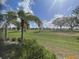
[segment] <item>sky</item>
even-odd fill
[[[2,8],[5,9],[1,12],[5,12],[7,10],[17,10],[22,9],[26,12],[30,12],[34,15],[38,16],[44,24],[44,27],[48,27],[53,26],[51,23],[55,17],[66,16],[68,16],[72,14],[72,10],[74,10],[78,5],[79,7],[79,0],[0,0],[0,5],[1,5],[5,6]],[[37,24],[34,23],[30,26],[33,27]],[[1,6],[0,8],[1,10]]]

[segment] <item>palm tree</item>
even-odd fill
[[[34,21],[38,26],[40,28],[42,24],[41,19],[40,21],[39,17],[35,16],[28,12],[29,13],[26,13],[22,10],[21,9],[18,13],[18,17],[19,15],[20,19],[23,19],[26,25],[27,29],[29,29],[29,23],[27,22],[32,21]]]
[[[5,26],[5,40],[7,37],[7,26],[9,23],[13,23],[17,17],[16,13],[12,11],[8,11],[6,17],[7,15]]]
[[[40,24],[42,23],[38,17],[34,16],[30,13],[26,13],[22,10],[21,9],[18,13],[18,15],[21,20],[21,26],[22,24],[21,29],[21,38],[23,41],[23,32],[24,22],[26,25],[28,30],[29,26],[29,25],[28,21],[33,21],[37,23],[40,28]]]

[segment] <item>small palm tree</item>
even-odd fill
[[[5,26],[5,40],[7,37],[7,26],[9,23],[13,23],[17,17],[16,13],[12,11],[8,11],[7,14],[7,16]]]

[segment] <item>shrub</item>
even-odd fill
[[[9,59],[7,58],[12,59],[56,59],[56,56],[48,51],[42,46],[39,45],[36,41],[37,40],[29,40],[31,39],[24,41],[22,45],[21,42],[18,44],[12,44],[4,45],[3,47],[3,44],[1,45],[0,46],[1,49],[0,50],[1,50],[3,51],[0,51],[1,52],[5,51],[3,52],[6,54],[1,53],[0,57],[2,54],[3,54],[2,59]],[[4,55],[5,58],[3,58]],[[14,42],[14,39],[13,40]]]
[[[24,44],[25,45],[21,45],[23,46],[19,49],[18,50],[17,54],[18,53],[16,56],[17,57],[18,55],[18,58],[16,59],[56,59],[56,56],[48,51],[43,47],[39,45],[38,44],[35,40],[26,40]]]

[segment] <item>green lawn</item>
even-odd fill
[[[78,38],[79,33],[75,32],[77,33],[73,32],[56,32],[46,31],[40,32],[38,33],[37,31],[29,30],[26,32],[24,32],[24,38],[27,39],[36,39],[39,44],[45,46],[49,51],[56,52],[58,54],[62,54],[63,56],[64,52],[66,55],[66,53],[71,54],[72,53],[79,56],[79,53],[76,52],[79,52],[79,36]],[[10,38],[15,37],[17,38],[20,37],[20,32],[14,31],[10,31],[9,30],[8,35]]]

